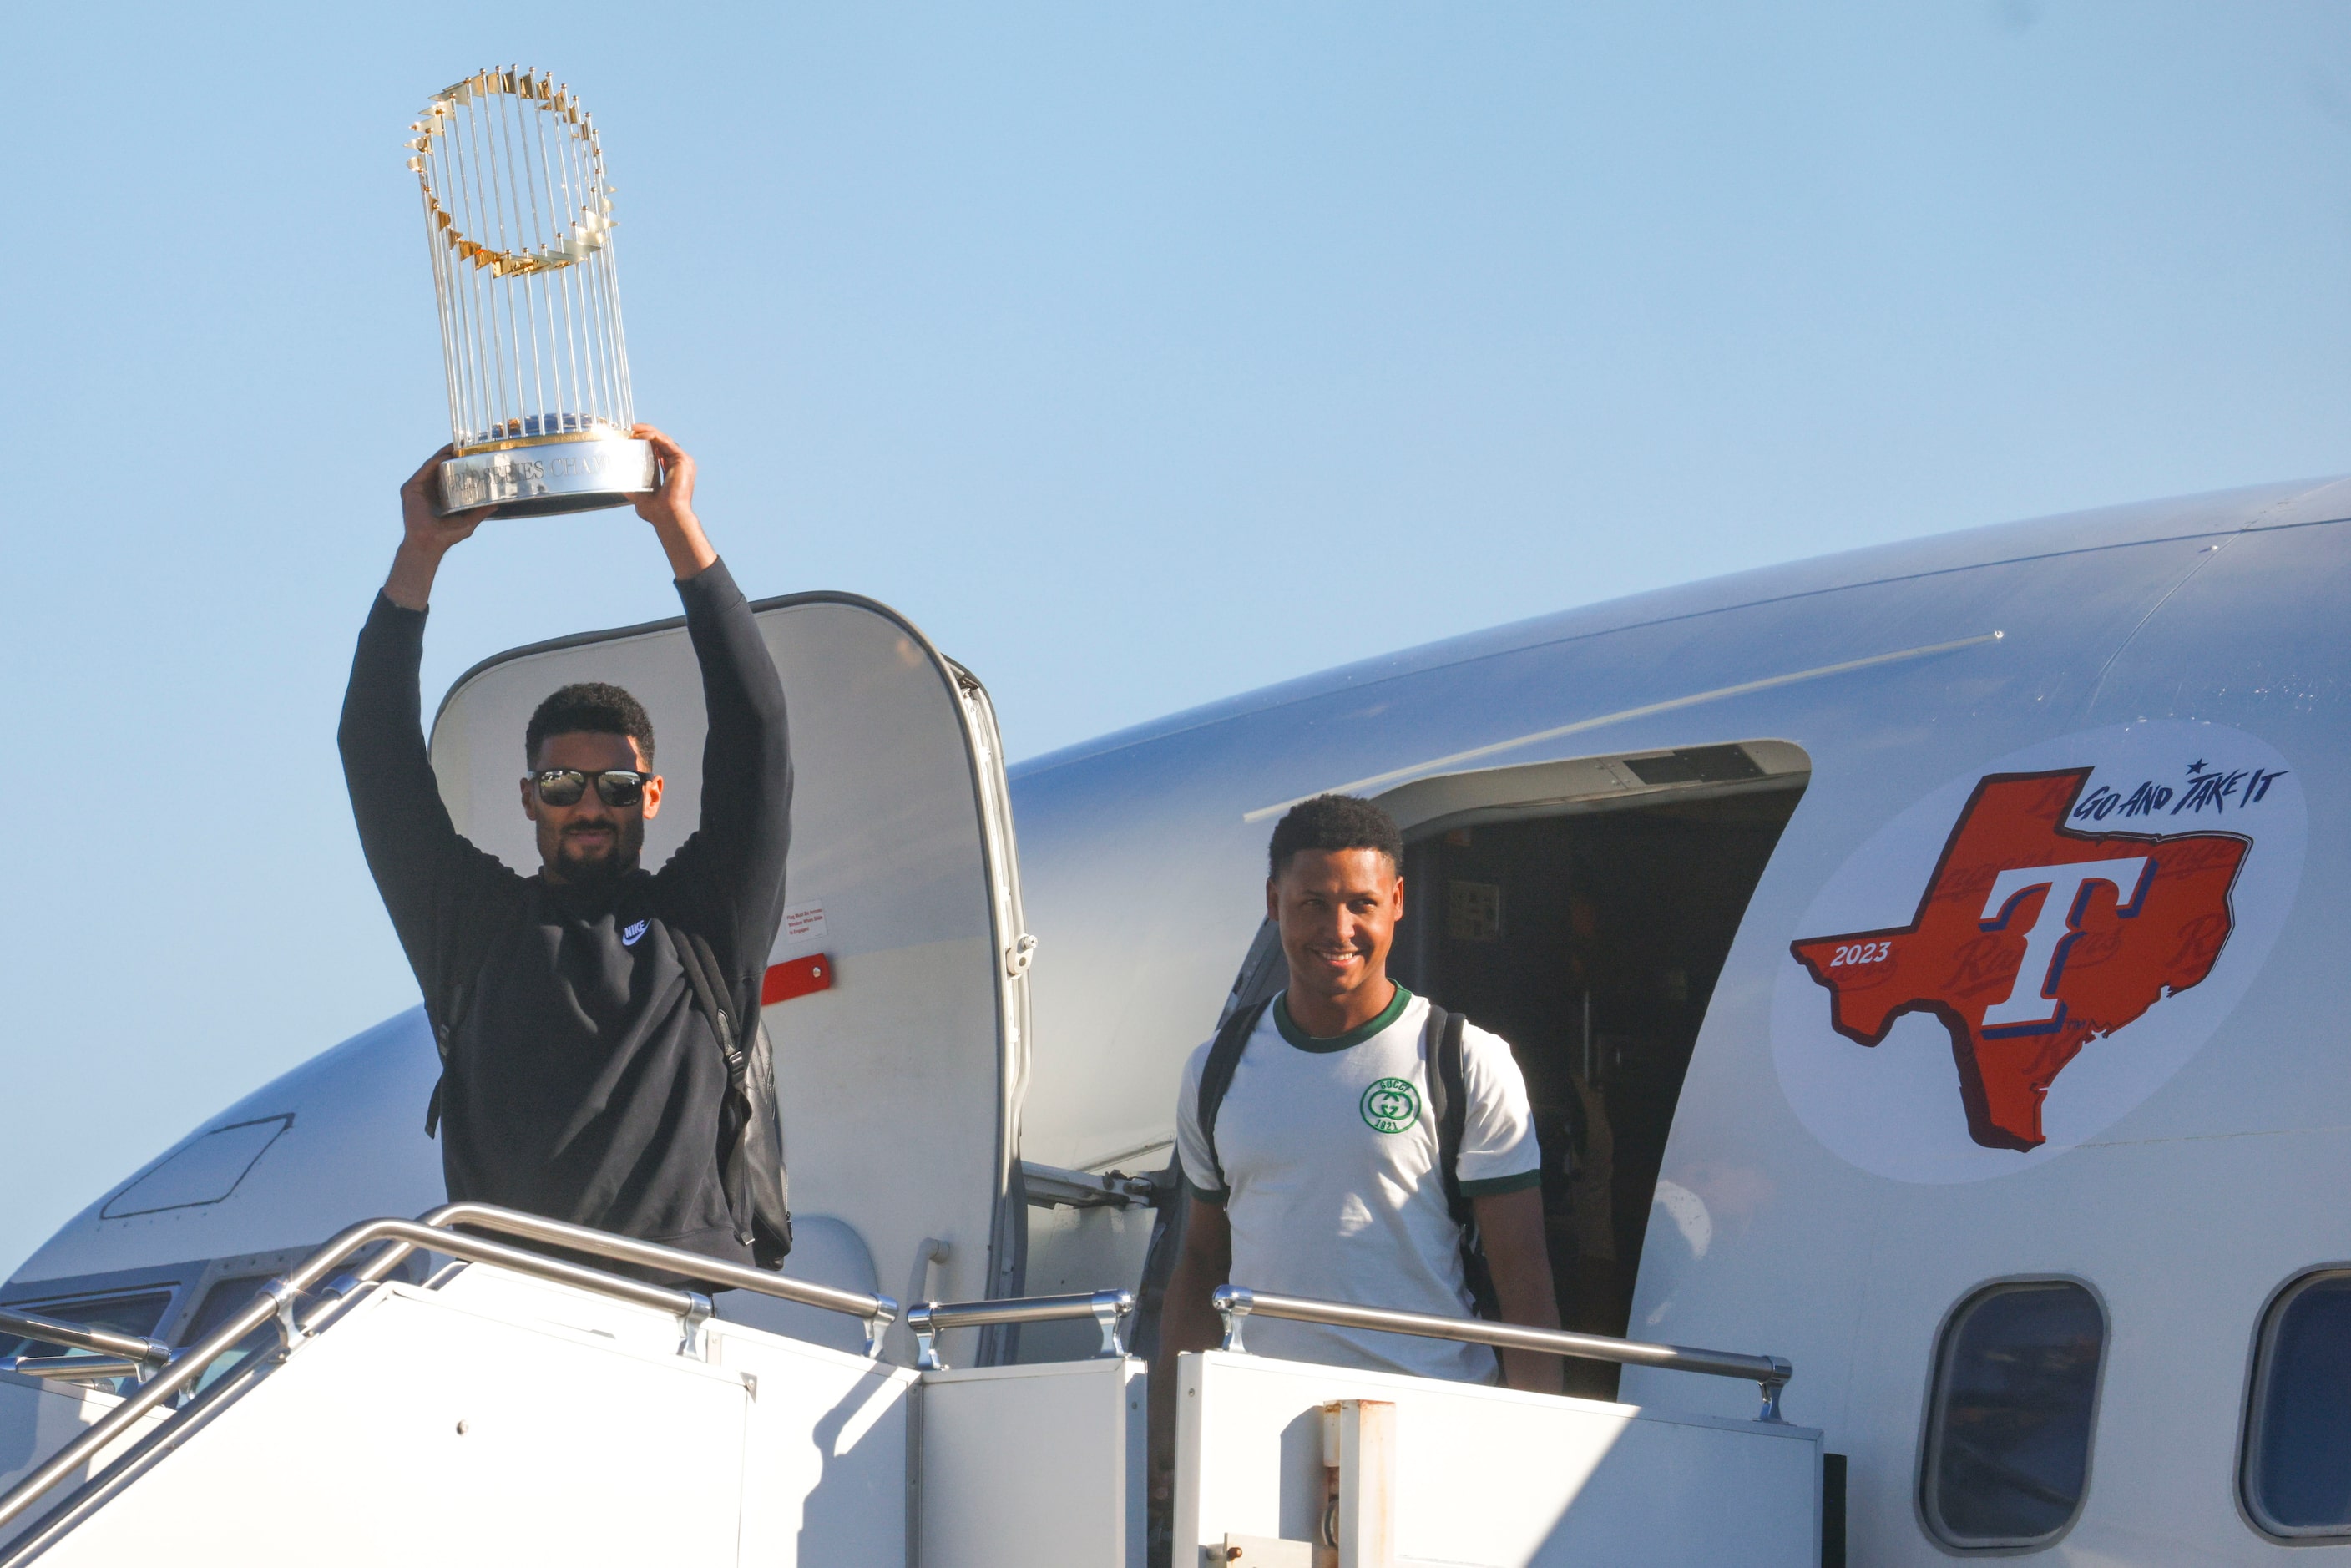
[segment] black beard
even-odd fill
[[[588,859],[572,854],[568,838],[559,839],[553,868],[567,885],[595,888],[611,885],[631,874],[637,868],[643,829],[632,833],[624,826],[617,834],[612,853]]]

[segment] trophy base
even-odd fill
[[[557,437],[459,455],[439,465],[440,501],[435,512],[442,517],[486,506],[494,507],[491,517],[530,517],[620,507],[659,487],[655,462],[648,441],[627,437],[581,439]]]

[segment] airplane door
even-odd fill
[[[786,689],[796,781],[784,923],[771,952],[763,1014],[774,1043],[797,1244],[784,1272],[893,1295],[962,1299],[1019,1294],[1027,1219],[1017,1178],[1019,1104],[1027,1052],[1028,966],[1000,748],[985,690],[893,611],[852,595],[805,593],[753,606]],[[646,831],[643,863],[657,868],[697,823],[705,719],[698,671],[682,620],[527,646],[478,665],[453,686],[434,725],[431,753],[444,799],[461,832],[522,871],[537,869],[533,833],[517,801],[525,723],[537,704],[562,684],[599,679],[630,689],[650,712],[667,795]],[[787,1306],[798,1317],[765,1326],[854,1343],[853,1324]],[[1009,1348],[1000,1334],[946,1351],[967,1364],[1000,1359]],[[761,1322],[751,1303],[721,1306]]]

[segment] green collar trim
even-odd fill
[[[1411,991],[1397,982],[1392,1001],[1374,1019],[1341,1035],[1331,1037],[1310,1036],[1293,1021],[1286,1004],[1286,992],[1276,997],[1272,1009],[1275,1023],[1283,1039],[1292,1046],[1310,1052],[1327,1053],[1343,1051],[1369,1040],[1393,1025],[1414,998]]]

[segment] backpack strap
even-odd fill
[[[730,1087],[740,1090],[748,1061],[731,1010],[726,1003],[720,967],[707,940],[698,934],[683,932],[672,925],[673,944],[696,1002],[711,1023],[726,1065]]]
[[[1447,1011],[1432,1001],[1422,1038],[1424,1055],[1431,1069],[1428,1074],[1429,1109],[1437,1136],[1440,1176],[1448,1213],[1459,1229],[1464,1283],[1471,1296],[1476,1315],[1488,1320],[1499,1320],[1499,1300],[1477,1227],[1474,1206],[1461,1189],[1458,1165],[1466,1130],[1468,1098],[1464,1071],[1464,1014]]]
[[[1249,1040],[1272,1001],[1270,998],[1233,1010],[1221,1026],[1204,1065],[1198,1090],[1196,1115],[1203,1141],[1207,1144],[1213,1168],[1211,1173],[1221,1189],[1228,1186],[1216,1149],[1215,1130],[1218,1113]]]
[[[435,1139],[444,1111],[447,1073],[456,1029],[464,1020],[471,997],[471,987],[462,979],[451,987],[446,1009],[427,1008],[428,1019],[433,1030],[442,1068],[429,1097],[424,1129],[427,1139]]]
[[[749,1248],[757,1241],[757,1199],[750,1188],[751,1172],[737,1153],[757,1113],[751,1102],[749,1039],[739,1030],[736,1016],[726,1004],[721,967],[705,937],[670,925],[673,945],[696,1003],[710,1023],[728,1075],[727,1113],[722,1120],[721,1177],[738,1241]]]
[[[1431,1001],[1423,1036],[1423,1051],[1431,1067],[1428,1082],[1432,1113],[1438,1143],[1440,1175],[1448,1210],[1457,1224],[1467,1227],[1474,1223],[1470,1204],[1461,1190],[1458,1176],[1458,1158],[1465,1134],[1468,1098],[1463,1075],[1463,1035],[1466,1015],[1448,1011]]]

